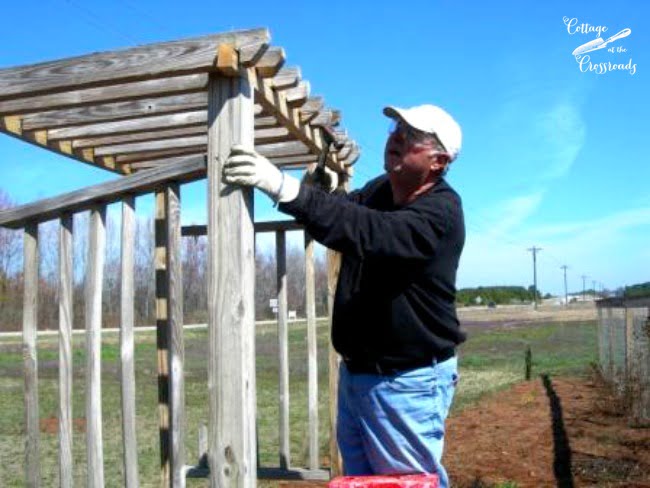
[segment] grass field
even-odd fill
[[[533,374],[570,375],[586,374],[596,359],[596,323],[592,321],[529,324],[520,326],[475,325],[467,328],[469,340],[460,350],[461,380],[451,415],[475,404],[483,395],[491,395],[524,378],[524,350],[530,345],[533,355]],[[0,487],[23,486],[23,407],[22,356],[20,339],[5,339],[0,344],[0,443]],[[143,487],[158,486],[158,456],[156,350],[154,332],[136,334],[137,430],[140,480]],[[278,351],[276,327],[272,325],[258,326],[257,343],[258,427],[261,465],[274,466],[278,465]],[[106,487],[122,487],[122,461],[119,376],[118,362],[119,350],[117,334],[104,334],[102,353],[102,375],[104,458]],[[58,344],[56,336],[38,339],[40,416],[42,424],[41,455],[43,486],[58,486],[56,418],[58,414]],[[197,437],[199,425],[207,421],[207,331],[193,330],[185,334],[186,361],[187,463],[198,461]],[[292,465],[304,466],[307,456],[307,383],[306,330],[303,322],[290,324],[290,377]],[[85,445],[83,428],[85,355],[82,336],[74,336],[74,395],[73,416],[79,420],[74,435],[75,485],[85,486]],[[327,380],[327,354],[328,332],[325,323],[319,324],[319,361],[321,456],[327,456],[329,428]],[[188,486],[206,486],[206,480],[188,480]]]

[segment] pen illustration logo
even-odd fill
[[[631,28],[625,28],[613,35],[604,39],[602,35],[610,29],[604,25],[595,25],[587,23],[579,23],[577,18],[564,17],[563,21],[569,35],[580,34],[595,34],[596,38],[588,41],[575,48],[572,53],[581,72],[590,72],[596,74],[604,74],[613,71],[626,71],[631,75],[635,75],[637,68],[637,64],[633,62],[631,56],[625,64],[618,58],[612,60],[612,56],[628,53],[628,49],[622,45],[611,45],[617,41],[631,35]],[[592,61],[592,54],[597,60]]]

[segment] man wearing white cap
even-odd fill
[[[456,273],[465,238],[464,221],[460,197],[443,178],[449,166],[458,156],[462,140],[460,127],[446,111],[433,105],[422,105],[407,109],[387,107],[383,113],[392,119],[393,126],[385,146],[384,167],[386,173],[370,181],[360,190],[344,195],[305,185],[281,171],[251,148],[235,147],[224,167],[224,182],[257,187],[279,203],[279,210],[294,216],[317,241],[342,253],[343,259],[337,287],[333,316],[332,342],[341,357],[337,435],[346,475],[377,474],[438,473],[441,487],[448,487],[448,477],[441,463],[445,423],[458,379],[455,349],[465,339],[455,314]]]

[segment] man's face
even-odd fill
[[[384,169],[388,172],[392,186],[407,192],[415,191],[427,182],[436,159],[436,148],[433,141],[416,137],[417,133],[399,122],[396,127],[390,134],[386,143],[384,158]]]

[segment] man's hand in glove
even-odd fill
[[[234,145],[228,158],[223,167],[223,178],[225,183],[246,186],[252,186],[261,190],[276,202],[287,202],[295,199],[298,195],[300,183],[296,178],[285,174],[281,171],[267,159],[259,154],[254,149],[239,145]]]

